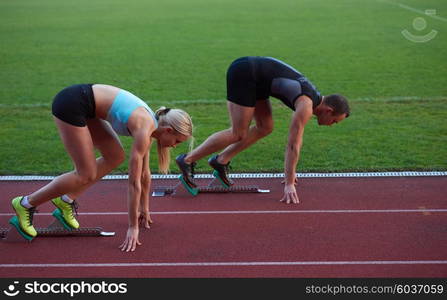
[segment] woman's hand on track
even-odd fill
[[[118,247],[122,250],[120,251],[124,251],[128,252],[131,251],[135,251],[136,247],[142,245],[142,244],[139,240],[139,230],[138,226],[136,227],[129,227],[124,242]]]
[[[286,184],[284,188],[284,195],[280,202],[286,202],[286,204],[288,204],[292,203],[297,204],[299,203],[299,199],[297,194],[296,189],[294,184],[290,185],[288,185]]]
[[[150,216],[150,212],[145,212],[141,211],[139,217],[139,225],[140,227],[149,229],[151,224],[153,223],[153,222]]]

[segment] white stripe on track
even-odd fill
[[[348,178],[379,177],[416,177],[447,176],[447,171],[397,171],[395,172],[353,172],[331,173],[298,173],[297,178]],[[56,177],[54,176],[24,175],[25,176],[13,175],[8,175],[4,176],[0,176],[0,181],[45,181],[54,179]],[[239,179],[244,178],[248,179],[277,178],[284,178],[284,173],[236,173],[230,174],[230,178],[234,178]],[[164,175],[152,174],[152,179],[178,179],[179,174],[172,174]],[[101,179],[104,180],[127,180],[129,175],[107,175]],[[194,178],[201,179],[215,179],[211,174],[196,174]]]
[[[0,268],[57,268],[78,267],[82,268],[103,267],[184,267],[199,267],[222,266],[303,266],[316,266],[339,265],[420,265],[424,264],[435,265],[443,265],[447,264],[447,260],[400,260],[394,261],[376,260],[374,261],[288,261],[275,261],[236,262],[174,262],[170,263],[166,262],[156,262],[124,263],[59,263],[37,264],[0,264]]]
[[[259,210],[237,211],[221,210],[223,211],[175,211],[155,212],[151,212],[152,215],[189,215],[212,214],[283,214],[340,214],[347,213],[345,214],[368,213],[423,213],[427,212],[434,213],[443,213],[447,212],[447,209],[383,209],[357,210],[353,209],[331,210]],[[129,212],[87,212],[81,213],[80,211],[79,215],[94,216],[106,216],[127,215]],[[0,213],[0,217],[7,217],[15,215],[14,213]],[[50,216],[52,213],[37,213],[37,215],[46,216]]]

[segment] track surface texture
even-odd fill
[[[0,277],[74,277],[106,277],[183,278],[210,277],[214,278],[277,277],[331,278],[346,277],[447,277],[447,176],[433,177],[304,178],[300,179],[297,187],[300,199],[300,204],[287,204],[279,202],[283,189],[281,178],[261,179],[236,179],[236,185],[255,185],[262,189],[270,189],[270,193],[234,193],[200,194],[193,198],[180,187],[175,194],[162,197],[151,197],[150,207],[154,223],[149,230],[140,230],[140,241],[144,244],[131,253],[121,252],[118,247],[124,239],[127,228],[127,180],[104,180],[91,187],[79,200],[78,219],[84,227],[101,227],[106,231],[116,231],[115,237],[39,237],[30,242],[0,242]],[[0,181],[0,227],[8,227],[8,220],[14,215],[9,202],[15,196],[31,193],[48,181]],[[39,212],[34,217],[35,227],[44,227],[52,222],[52,203],[46,203],[38,208]],[[151,188],[176,185],[178,180],[154,179]],[[199,179],[200,184],[206,185],[209,179]]]

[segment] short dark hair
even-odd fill
[[[346,117],[349,117],[350,113],[350,110],[349,105],[347,99],[343,96],[339,94],[330,94],[332,95],[324,96],[324,103],[330,107],[334,110],[333,114],[335,115],[339,115],[346,114]]]

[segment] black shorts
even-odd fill
[[[56,95],[53,101],[52,108],[52,114],[59,119],[74,126],[83,127],[87,125],[87,119],[95,118],[95,102],[92,88],[92,84],[78,84],[65,88]]]
[[[242,57],[235,60],[228,69],[227,74],[227,97],[228,101],[247,107],[255,107],[257,100],[264,100],[269,98],[270,91],[270,87],[256,78],[256,72],[254,64],[249,57]]]

